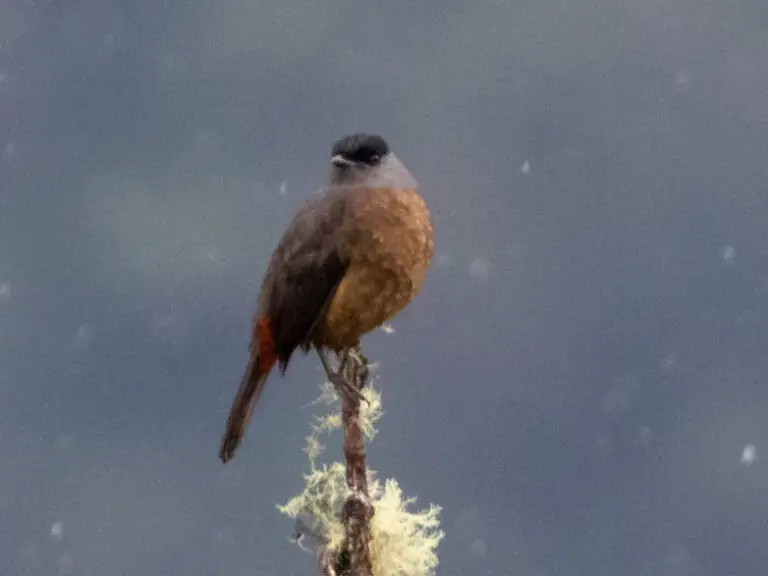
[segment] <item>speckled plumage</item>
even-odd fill
[[[346,199],[348,203],[344,218],[334,233],[339,250],[349,262],[349,266],[339,285],[325,317],[321,321],[317,343],[335,349],[347,348],[356,344],[360,337],[391,319],[416,296],[423,282],[433,254],[432,228],[425,201],[412,189],[396,188],[377,188],[352,191]]]
[[[356,134],[337,141],[333,149],[331,185],[326,191],[311,198],[298,212],[287,228],[273,254],[263,280],[254,318],[254,335],[251,346],[251,359],[232,408],[220,455],[224,462],[231,458],[244,433],[245,426],[263,388],[271,366],[277,363],[283,372],[297,347],[307,351],[312,347],[339,351],[356,346],[362,336],[394,317],[418,294],[433,256],[433,231],[427,206],[416,190],[417,182],[380,137]]]

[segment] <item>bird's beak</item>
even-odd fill
[[[340,155],[335,155],[331,158],[331,162],[333,166],[341,169],[345,169],[350,167],[354,164],[352,162]]]

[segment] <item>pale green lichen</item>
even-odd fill
[[[426,510],[412,512],[407,509],[415,502],[415,498],[404,498],[396,479],[389,479],[381,483],[376,478],[376,473],[369,469],[368,478],[370,499],[375,511],[371,523],[371,556],[374,576],[432,576],[438,564],[436,549],[445,534],[439,528],[440,507],[432,505]],[[284,514],[297,520],[298,532],[313,539],[328,550],[338,550],[344,538],[344,528],[340,517],[348,491],[345,478],[345,464],[338,462],[327,464],[317,462],[324,449],[319,436],[341,428],[342,423],[336,395],[331,385],[326,383],[320,397],[314,402],[334,406],[330,413],[314,419],[305,449],[310,461],[310,472],[305,477],[305,489],[278,509]],[[368,402],[361,403],[360,418],[361,428],[369,441],[377,434],[374,425],[382,415],[380,394],[369,385],[362,391]]]
[[[445,534],[439,528],[439,519],[440,507],[432,505],[427,509],[414,512],[408,511],[408,507],[415,502],[416,498],[403,498],[402,492],[395,479],[387,479],[383,486],[377,481],[371,482],[369,489],[375,510],[371,523],[371,555],[374,576],[425,576],[433,574],[438,564],[436,549]]]

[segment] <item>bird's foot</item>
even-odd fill
[[[360,390],[364,389],[368,383],[370,376],[370,363],[367,357],[362,352],[359,347],[348,350],[346,357],[347,361],[351,361],[357,364],[354,374],[357,380],[356,384],[358,385]],[[341,365],[339,370],[343,370],[343,365]]]
[[[348,395],[359,400],[368,404],[367,398],[356,388],[354,384],[347,379],[343,373],[339,372],[333,372],[328,374],[329,381],[330,381],[339,395]]]
[[[318,349],[318,353],[329,381],[330,381],[339,395],[344,395],[369,404],[367,400],[360,391],[364,387],[369,375],[368,361],[357,348],[344,350],[339,356],[338,369],[332,370],[324,353]]]

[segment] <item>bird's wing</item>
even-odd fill
[[[342,247],[338,246],[336,230],[343,221],[349,205],[346,194],[332,193],[313,198],[300,209],[286,230],[272,257],[263,288],[263,309],[269,318],[275,343],[274,347],[280,366],[284,370],[294,350],[299,347],[307,349],[311,341],[312,331],[318,324],[350,263],[344,258]]]

